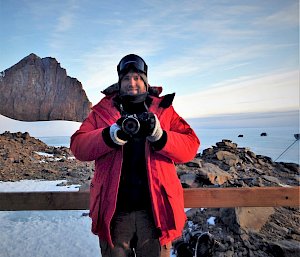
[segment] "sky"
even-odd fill
[[[27,0],[0,0],[1,45],[0,50],[0,71],[7,69],[29,54],[34,53],[40,57],[54,57],[66,69],[69,76],[77,78],[82,84],[90,101],[95,104],[104,96],[101,91],[117,81],[116,67],[120,59],[127,54],[134,53],[142,56],[148,65],[148,80],[151,86],[164,86],[163,94],[176,92],[174,103],[175,110],[184,118],[206,117],[241,113],[282,112],[299,110],[299,0],[249,0],[241,1],[234,0],[160,1],[156,0],[124,1],[53,0],[49,1]]]

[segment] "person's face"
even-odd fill
[[[146,87],[144,82],[140,76],[137,72],[130,71],[122,78],[120,88],[120,94],[124,94],[133,95],[141,94],[146,92]]]

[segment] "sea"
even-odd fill
[[[202,153],[203,150],[211,147],[222,141],[223,139],[230,140],[238,145],[238,147],[246,147],[256,154],[270,157],[273,161],[282,162],[290,162],[299,164],[299,152],[300,140],[296,140],[294,134],[299,133],[299,127],[269,127],[259,128],[255,127],[241,128],[203,128],[199,126],[192,126],[201,143],[198,152]],[[63,146],[70,147],[70,136],[51,136],[49,137],[37,137],[47,144],[56,147]],[[263,132],[266,136],[261,136]]]

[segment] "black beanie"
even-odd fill
[[[118,83],[120,84],[122,79],[128,72],[133,71],[138,73],[141,77],[144,82],[147,89],[148,89],[148,84],[147,73],[148,67],[144,60],[139,56],[134,54],[131,54],[124,56],[120,61],[117,67],[117,68],[119,79]]]

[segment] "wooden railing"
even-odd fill
[[[241,188],[208,188],[184,189],[184,199],[186,208],[197,208],[201,207],[206,208],[237,207],[266,207],[271,206],[275,207],[282,206],[299,206],[299,198],[300,186],[296,187],[263,187]],[[78,192],[0,192],[0,211],[40,210],[84,210],[89,208],[89,191],[80,191]]]

